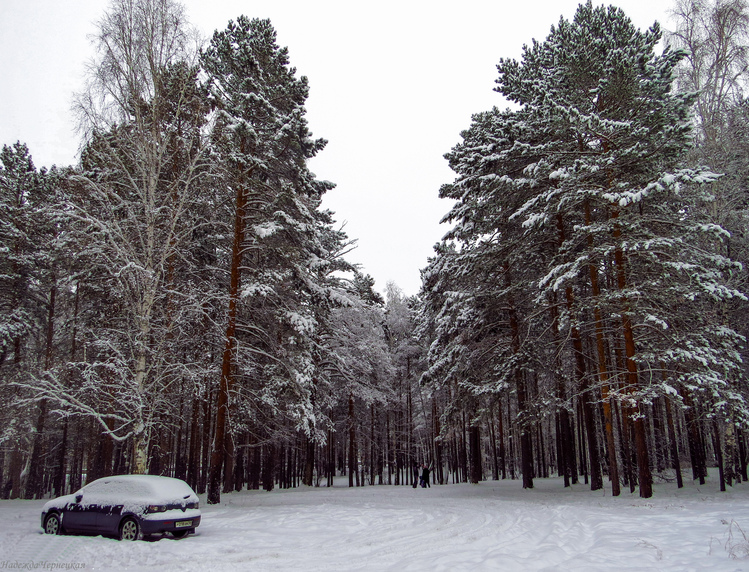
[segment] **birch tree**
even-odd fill
[[[677,83],[680,89],[696,93],[695,107],[700,143],[710,148],[721,143],[721,134],[727,123],[727,115],[730,109],[742,100],[749,76],[749,8],[744,0],[677,0],[671,14],[676,23],[676,28],[668,38],[675,46],[685,51],[685,59],[677,68]]]
[[[194,36],[187,24],[182,6],[171,0],[114,0],[100,22],[95,37],[96,57],[90,62],[87,89],[78,96],[78,109],[86,139],[81,159],[82,171],[75,179],[73,226],[85,245],[85,255],[102,273],[121,312],[105,335],[99,335],[99,361],[85,366],[84,377],[101,386],[108,395],[103,404],[77,397],[62,389],[60,381],[43,384],[41,390],[81,415],[93,416],[112,438],[132,441],[132,470],[140,474],[146,471],[149,442],[163,390],[170,378],[165,363],[170,350],[164,344],[154,345],[153,340],[168,340],[166,313],[170,295],[168,277],[191,230],[184,222],[198,190],[197,182],[203,161],[200,126],[205,120],[200,108],[195,69],[190,62],[195,56]]]

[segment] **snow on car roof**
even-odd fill
[[[99,479],[83,487],[84,501],[94,495],[105,494],[110,501],[115,497],[125,500],[133,500],[137,498],[146,498],[155,502],[172,503],[177,503],[185,501],[197,501],[198,497],[187,483],[181,480],[173,478],[153,475],[118,475]]]

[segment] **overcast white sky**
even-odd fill
[[[454,177],[442,156],[459,141],[459,132],[469,126],[471,114],[505,104],[493,90],[498,60],[503,57],[519,58],[523,44],[544,39],[561,15],[571,20],[579,3],[574,0],[463,0],[451,2],[413,0],[362,2],[338,0],[185,0],[190,21],[207,36],[241,14],[272,19],[281,46],[289,46],[291,64],[310,79],[311,93],[307,105],[309,125],[315,136],[329,139],[328,147],[310,165],[318,177],[337,183],[324,202],[359,245],[348,257],[376,279],[376,288],[382,292],[390,279],[410,295],[419,292],[420,272],[446,229],[438,224],[450,205],[437,197],[439,187]],[[73,92],[82,89],[84,63],[93,53],[87,37],[108,4],[105,0],[0,0],[0,144],[26,142],[38,167],[76,163],[79,144],[69,110]],[[648,28],[656,19],[668,28],[667,14],[674,0],[621,0],[612,3],[623,8],[639,28]]]

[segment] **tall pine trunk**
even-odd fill
[[[237,344],[235,339],[242,253],[242,247],[244,240],[246,193],[243,185],[237,185],[235,219],[235,228],[233,244],[230,277],[229,303],[225,344],[222,360],[221,376],[215,413],[215,427],[214,438],[211,455],[207,502],[212,505],[220,502],[222,475],[226,455],[225,446],[227,436],[226,428],[230,394],[233,383],[232,369],[233,355]]]
[[[663,397],[666,409],[667,425],[669,436],[670,451],[672,466],[676,476],[678,488],[683,488],[683,480],[680,466],[677,437],[671,404],[668,397]]]
[[[42,461],[43,451],[44,430],[47,414],[47,400],[45,399],[40,402],[39,412],[35,429],[30,461],[30,473],[25,492],[25,499],[42,498],[43,492],[43,483],[44,465]],[[53,275],[48,306],[46,340],[44,369],[45,373],[51,369],[52,363],[55,311],[57,287],[56,281]]]
[[[630,393],[635,393],[639,387],[639,379],[637,365],[634,359],[636,353],[636,349],[628,299],[622,294],[626,289],[625,256],[621,247],[618,243],[621,236],[620,226],[616,220],[618,216],[618,210],[613,210],[610,218],[615,220],[613,236],[617,243],[614,253],[618,288],[622,296],[622,308],[621,313],[622,329],[625,345],[627,377]],[[633,408],[634,416],[635,443],[637,453],[638,475],[640,494],[641,498],[648,498],[652,496],[652,477],[650,469],[645,420],[639,401]]]
[[[354,413],[354,400],[353,395],[350,395],[348,405],[348,418],[349,440],[348,468],[349,474],[349,487],[354,487],[355,472],[357,471],[356,456],[356,447],[355,445],[356,435]]]
[[[599,303],[600,297],[600,291],[598,269],[595,263],[591,261],[589,265],[589,273],[592,297],[595,301],[594,310],[595,333],[598,371],[598,376],[601,387],[604,418],[604,425],[608,454],[609,476],[612,486],[612,496],[620,496],[620,490],[619,475],[613,429],[609,382],[609,375],[606,357],[604,334],[605,329]],[[589,202],[586,200],[584,204],[585,226],[590,226],[592,221]],[[593,236],[588,234],[588,246],[592,251],[593,243]],[[588,433],[592,432],[589,426]],[[591,482],[596,482],[594,477]]]
[[[564,486],[569,487],[571,483],[577,482],[574,454],[574,446],[571,422],[567,405],[567,395],[564,377],[561,373],[561,359],[556,357],[556,388],[559,404],[557,414],[557,427],[558,463],[559,471],[564,480]],[[556,346],[561,348],[562,344],[559,323],[559,312],[557,306],[556,294],[553,294],[550,306],[552,325]],[[560,231],[560,247],[564,240],[564,229],[561,217],[557,217],[558,227]],[[572,291],[568,286],[566,295],[568,306],[571,310],[572,300]],[[573,327],[573,339],[580,337],[576,327]]]
[[[515,374],[517,401],[518,399],[521,463],[521,467],[523,483],[523,488],[533,488],[533,460],[532,439],[526,418],[527,404],[527,394],[526,381],[522,371],[519,367]],[[512,296],[510,294],[509,303],[509,314],[513,353],[517,355],[520,351],[520,333],[517,313]],[[505,267],[509,287],[511,283],[509,269]]]
[[[473,484],[478,484],[481,480],[483,475],[482,464],[482,456],[481,445],[480,428],[477,423],[471,423],[469,430],[470,468],[470,482]]]
[[[302,479],[302,483],[307,486],[313,486],[314,465],[314,461],[316,445],[313,437],[305,436],[305,459],[304,470]]]
[[[437,412],[436,396],[432,401],[432,413],[434,432],[435,465],[436,475],[438,484],[445,484],[446,482],[444,475],[443,462],[443,452],[440,421]]]

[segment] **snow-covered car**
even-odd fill
[[[180,479],[148,475],[122,475],[102,478],[88,484],[74,494],[62,496],[49,501],[44,505],[41,516],[41,524],[46,534],[76,533],[115,536],[123,540],[136,540],[150,535],[170,533],[174,538],[181,538],[195,531],[201,520],[198,497],[189,485]]]

